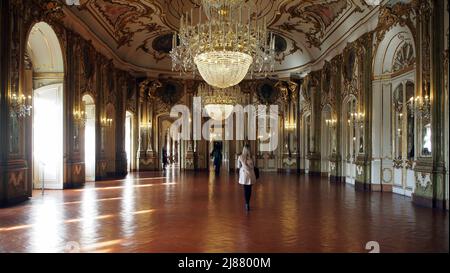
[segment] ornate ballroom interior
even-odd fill
[[[441,0],[148,0],[0,0],[0,252],[63,252],[73,245],[86,252],[365,252],[365,242],[376,240],[386,252],[448,252],[449,164],[449,2]],[[260,140],[224,140],[220,133],[209,140],[173,140],[168,132],[176,119],[169,113],[174,105],[183,105],[195,113],[194,100],[198,95],[212,105],[275,105],[279,107],[277,128],[272,128],[279,136],[277,150],[268,152],[259,150]],[[261,176],[255,185],[251,218],[243,209],[242,190],[237,183],[237,157],[248,143]],[[210,153],[217,142],[221,144],[223,155],[221,175],[214,175]],[[211,55],[225,52],[238,54],[217,57],[222,66]],[[167,153],[168,167],[163,171],[163,150]],[[243,231],[237,235],[233,227],[233,223]],[[224,63],[232,58],[239,58],[234,62]]]

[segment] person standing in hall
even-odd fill
[[[239,184],[243,185],[246,205],[245,206],[247,211],[251,210],[250,209],[250,202],[252,191],[252,186],[256,181],[256,177],[254,169],[254,163],[251,154],[249,145],[248,144],[244,146],[242,154],[238,157],[239,177]]]
[[[215,174],[218,175],[220,174],[220,171],[222,163],[222,149],[220,144],[219,143],[215,143],[214,146],[211,156],[213,158],[213,162],[215,169]]]
[[[169,162],[168,163],[168,158],[167,151],[165,147],[163,147],[162,152],[162,160],[163,170],[165,171]]]

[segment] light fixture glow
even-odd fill
[[[241,52],[223,51],[216,51],[214,52],[206,52],[195,57],[194,61],[202,77],[209,85],[220,88],[226,88],[234,86],[240,83],[245,77],[254,59],[249,55]]]

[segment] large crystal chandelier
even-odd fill
[[[198,95],[201,99],[207,113],[212,119],[218,121],[222,121],[228,119],[231,115],[234,109],[234,107],[238,102],[239,98],[240,90],[239,86],[235,86],[223,89],[219,88],[215,88],[203,83],[199,85]]]
[[[248,73],[266,73],[274,71],[275,57],[275,38],[273,33],[267,33],[266,20],[257,18],[258,12],[254,13],[249,6],[245,5],[243,0],[202,0],[203,8],[199,8],[198,18],[194,18],[194,11],[182,16],[180,24],[180,31],[173,37],[173,49],[171,53],[173,71],[178,71],[183,73],[198,72],[209,85],[219,88],[226,88],[234,86],[241,82]],[[202,21],[202,11],[207,15],[206,22]]]

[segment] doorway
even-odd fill
[[[96,127],[95,104],[93,98],[89,95],[84,95],[82,99],[83,101],[86,116],[85,133],[84,142],[85,160],[86,178],[86,182],[94,182],[96,177],[95,173],[96,167],[95,168],[96,154]]]
[[[64,68],[63,54],[60,46],[59,39],[51,26],[44,22],[40,22],[33,25],[30,30],[28,35],[24,66],[25,70],[24,76],[25,80],[24,85],[25,93],[29,94],[33,99],[32,106],[32,112],[30,136],[27,140],[30,150],[29,163],[32,167],[30,172],[32,188],[37,189],[63,189],[64,167],[63,168],[64,138],[64,108],[63,104]]]
[[[34,103],[33,108],[33,184],[35,189],[63,189],[63,115],[62,98],[63,84],[55,84],[36,89],[33,93],[33,99]]]

